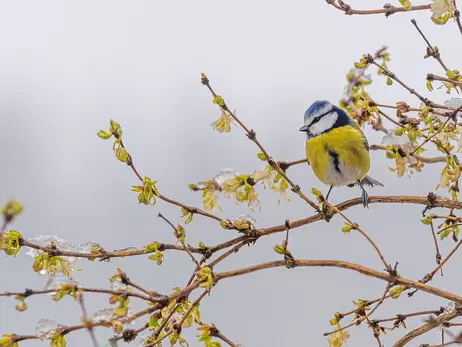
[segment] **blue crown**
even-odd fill
[[[305,113],[304,118],[305,122],[308,118],[312,117],[316,117],[327,113],[333,110],[335,107],[333,104],[328,101],[324,100],[320,100],[316,101],[309,107]]]

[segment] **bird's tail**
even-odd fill
[[[370,187],[379,186],[383,187],[384,185],[380,182],[374,179],[369,176],[365,176],[361,181],[362,184]]]

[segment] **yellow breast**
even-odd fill
[[[332,129],[325,133],[307,140],[306,145],[306,152],[307,158],[315,174],[320,181],[329,185],[338,186],[350,184],[362,179],[366,176],[370,168],[370,158],[365,137],[361,130],[348,125]]]

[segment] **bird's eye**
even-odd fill
[[[315,118],[314,118],[310,125],[310,127],[317,123],[321,118],[322,117],[317,117]]]

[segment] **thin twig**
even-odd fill
[[[162,200],[173,205],[180,207],[192,213],[201,215],[219,221],[222,219],[217,216],[205,211],[198,208],[186,205],[180,202],[173,199],[167,197],[161,194],[157,194],[154,190],[153,192],[156,196]],[[143,178],[135,166],[133,158],[130,154],[130,159],[127,164],[132,170],[138,179],[143,183]],[[120,146],[125,149],[126,148],[121,138],[120,141]]]
[[[460,17],[460,12],[457,7],[457,2],[458,1],[454,0],[454,2],[453,2],[456,9],[454,12],[454,17],[458,26],[460,32],[462,35],[462,25]]]
[[[91,324],[87,324],[89,323],[87,311],[84,304],[84,297],[83,292],[79,292],[78,295],[78,299],[82,312],[83,315],[82,320],[87,327],[90,336],[94,346],[98,347],[98,343],[92,326]]]
[[[94,288],[76,287],[76,291],[79,291],[91,293],[100,293],[114,295],[123,295],[131,297],[136,297],[142,299],[146,301],[151,301],[155,300],[160,301],[160,299],[153,298],[149,296],[134,292],[122,290],[110,290],[98,288]],[[0,297],[17,296],[25,297],[29,297],[35,295],[51,294],[57,292],[58,289],[34,290],[28,289],[23,292],[4,292],[0,293]]]
[[[360,265],[342,261],[330,260],[303,260],[298,259],[294,260],[294,267],[331,267],[347,269],[388,282],[394,285],[400,284],[405,286],[414,288],[457,303],[462,305],[462,296],[457,295],[421,282],[411,280],[398,276],[392,275],[374,270]],[[273,261],[225,272],[216,273],[214,277],[216,281],[224,279],[243,275],[272,268],[286,266],[286,262],[282,259],[277,261]]]
[[[432,236],[435,246],[436,251],[436,255],[435,257],[437,265],[439,265],[441,262],[442,256],[440,252],[438,242],[436,236],[435,230],[434,229],[433,220],[431,220],[430,223],[431,230]],[[442,272],[442,269],[441,270]]]
[[[363,317],[360,318],[345,326],[330,332],[324,333],[324,337],[338,332],[349,328],[356,325],[360,325],[365,320],[369,319],[379,306],[381,306],[385,299],[391,286],[388,282],[385,290],[382,296],[379,301],[371,311]]]
[[[293,192],[297,194],[313,208],[314,210],[319,212],[318,206],[312,201],[301,191],[300,187],[291,180],[281,168],[276,161],[275,162],[266,150],[258,140],[255,131],[246,127],[242,121],[232,112],[224,101],[220,106],[224,111],[228,112],[231,116],[242,128],[246,133],[247,137],[254,142],[264,155],[269,165],[279,174],[284,178],[291,187]],[[203,85],[205,85],[214,97],[217,97],[217,95],[214,90],[213,90],[207,77],[206,78],[204,74],[201,81]]]
[[[171,226],[174,230],[175,234],[175,236],[179,235],[179,232],[177,228],[164,216],[163,216],[159,211],[158,216]],[[182,243],[184,249],[198,268],[200,268],[200,264],[199,263],[189,250],[187,246]]]
[[[426,105],[430,107],[446,109],[450,109],[448,106],[436,104],[427,98],[424,97],[414,89],[410,87],[407,85],[392,72],[386,68],[382,65],[376,62],[374,58],[370,55],[369,56],[369,62],[374,65],[381,69],[382,73],[395,81],[412,94],[414,95],[421,101]]]
[[[441,262],[441,263],[436,266],[431,272],[426,275],[423,281],[426,283],[427,282],[431,280],[434,276],[443,266],[454,254],[462,244],[462,238],[450,252]]]
[[[404,346],[416,338],[440,326],[444,322],[448,321],[460,316],[462,314],[459,309],[457,309],[447,314],[444,314],[429,322],[413,330],[397,341],[392,347],[402,347]]]
[[[408,318],[425,315],[437,315],[442,313],[441,309],[437,310],[432,310],[422,311],[406,314],[398,314],[394,317],[382,319],[375,320],[372,322],[376,323],[380,323],[393,321],[400,320],[398,321],[403,321]]]
[[[233,347],[237,347],[237,345],[235,344],[221,333],[222,332],[218,331],[215,336],[216,337],[220,339],[226,343],[230,346]]]
[[[334,7],[339,10],[342,11],[347,15],[366,15],[385,14],[387,17],[395,13],[400,12],[427,10],[431,8],[431,4],[425,5],[412,6],[408,9],[401,7],[396,7],[392,5],[388,4],[384,5],[384,9],[362,10],[358,10],[351,8],[351,6],[346,4],[342,1],[338,1],[339,3],[338,5],[335,0],[326,0],[326,2]]]
[[[449,70],[442,60],[440,54],[439,50],[436,50],[434,46],[430,44],[429,40],[426,37],[422,31],[417,24],[416,20],[412,18],[411,22],[415,27],[422,37],[426,43],[428,47],[428,55],[431,56],[438,61],[445,71]]]

